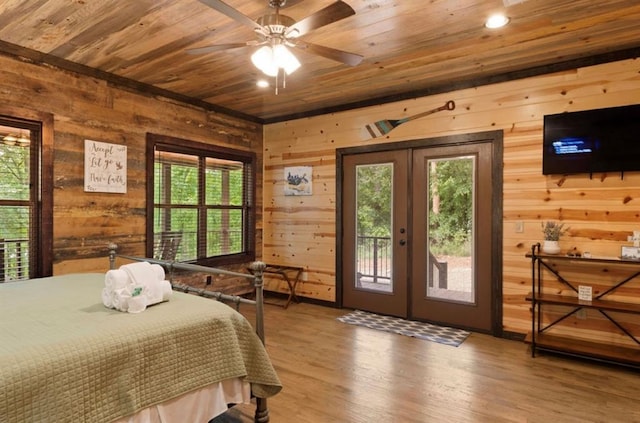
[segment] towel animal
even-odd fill
[[[164,280],[165,274],[164,269],[159,265],[146,262],[137,262],[122,266],[118,269],[108,271],[105,276],[105,286],[102,291],[102,301],[105,307],[112,308],[125,312],[136,313],[144,311],[148,306],[169,300],[172,292],[170,281]]]

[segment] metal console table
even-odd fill
[[[619,313],[640,315],[640,303],[608,300],[606,297],[618,290],[640,275],[640,261],[615,258],[589,258],[558,255],[551,255],[540,253],[540,244],[533,244],[531,252],[526,254],[532,264],[532,291],[526,296],[526,300],[532,302],[532,324],[531,331],[524,340],[531,345],[531,353],[534,358],[537,350],[543,350],[605,362],[640,368],[640,342],[639,335],[620,323],[618,316],[611,313]],[[582,340],[562,335],[550,334],[550,329],[583,309],[595,309],[632,341],[634,345],[628,346],[614,345]],[[608,267],[625,265],[629,270],[621,280],[615,282],[593,297],[590,302],[578,299],[579,284],[568,280],[552,265],[560,262],[578,266],[596,265],[606,272]],[[542,273],[547,269],[564,286],[575,292],[575,295],[563,295],[551,294],[544,291]],[[543,305],[561,306],[565,311],[549,322],[543,322],[542,315]]]

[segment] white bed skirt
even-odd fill
[[[250,403],[251,397],[250,384],[237,378],[225,380],[185,394],[179,397],[142,410],[131,416],[118,420],[112,423],[171,423],[200,422],[205,423],[224,412],[228,409],[227,404],[233,404]]]

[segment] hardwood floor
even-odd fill
[[[555,355],[541,355],[531,358],[528,348],[523,342],[512,341],[474,333],[458,348],[341,323],[335,318],[349,312],[305,303],[292,305],[287,309],[266,305],[266,326],[267,348],[284,387],[283,391],[268,401],[272,423],[361,422],[423,423],[428,422],[538,422],[543,423],[584,422],[640,422],[640,372]],[[241,406],[242,421],[251,421],[253,410],[247,406]],[[242,313],[253,319],[246,306]]]

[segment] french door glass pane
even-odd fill
[[[474,224],[474,194],[475,156],[461,156],[453,158],[445,158],[428,160],[428,190],[426,194],[428,199],[427,228],[427,292],[425,293],[428,298],[468,303],[475,303],[475,281],[473,268]]]
[[[393,292],[392,267],[392,215],[393,193],[392,189],[393,173],[393,163],[385,163],[383,164],[361,165],[356,166],[356,229],[357,233],[356,254],[356,274],[354,284],[357,289],[385,292]]]

